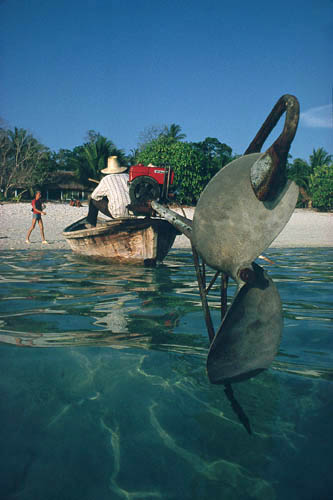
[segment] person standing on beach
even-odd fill
[[[36,225],[37,220],[39,225],[43,245],[48,243],[45,239],[43,222],[41,217],[42,215],[46,215],[46,213],[42,210],[43,208],[41,197],[42,196],[40,191],[36,191],[35,197],[32,201],[32,205],[33,217],[32,224],[28,231],[26,238],[26,243],[30,245],[30,240],[29,240],[31,233],[35,227]]]
[[[125,166],[120,166],[117,160],[117,156],[112,156],[108,158],[108,167],[100,171],[105,174],[107,174],[100,182],[91,195],[88,214],[86,219],[87,223],[84,227],[89,228],[96,226],[98,212],[100,211],[105,215],[112,218],[128,217],[128,210],[127,206],[130,204],[129,189],[128,184],[129,176],[125,172],[128,168]]]

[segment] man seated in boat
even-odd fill
[[[129,189],[128,185],[129,177],[128,173],[126,171],[128,167],[124,166],[120,166],[116,156],[110,156],[108,160],[107,168],[100,171],[104,174],[106,174],[92,193],[89,203],[89,210],[88,212],[86,228],[96,227],[98,211],[113,219],[116,218],[126,217],[129,215],[127,206],[130,204]]]

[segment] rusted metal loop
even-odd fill
[[[286,116],[283,131],[268,151],[273,148],[277,153],[288,151],[296,133],[299,119],[299,113],[300,109],[298,100],[294,95],[284,94],[277,102],[255,137],[245,152],[244,155],[261,151],[263,144],[278,122],[283,113],[286,112]]]
[[[250,145],[246,150],[245,155],[256,152],[260,152],[262,146],[268,136],[275,126],[282,114],[286,111],[286,117],[284,127],[282,132],[276,140],[254,165],[251,171],[251,184],[257,198],[261,201],[274,201],[282,190],[287,182],[286,167],[289,149],[296,132],[299,118],[299,103],[296,97],[286,94],[280,98]]]

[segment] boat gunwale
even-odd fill
[[[126,223],[130,222],[134,225],[133,230],[142,230],[154,225],[161,221],[168,223],[164,218],[157,217],[143,218],[133,217],[119,218],[114,220],[106,221],[99,225],[95,227],[83,229],[73,230],[71,232],[70,228],[80,224],[81,223],[86,222],[86,216],[66,227],[62,234],[67,239],[75,239],[86,238],[96,236],[101,236],[104,234],[111,233],[117,228],[122,225],[126,226]],[[98,220],[101,222],[101,219]]]

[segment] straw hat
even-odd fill
[[[107,174],[118,174],[123,172],[128,169],[127,168],[126,166],[121,167],[117,159],[117,156],[109,156],[108,159],[107,168],[101,170],[102,173]]]

